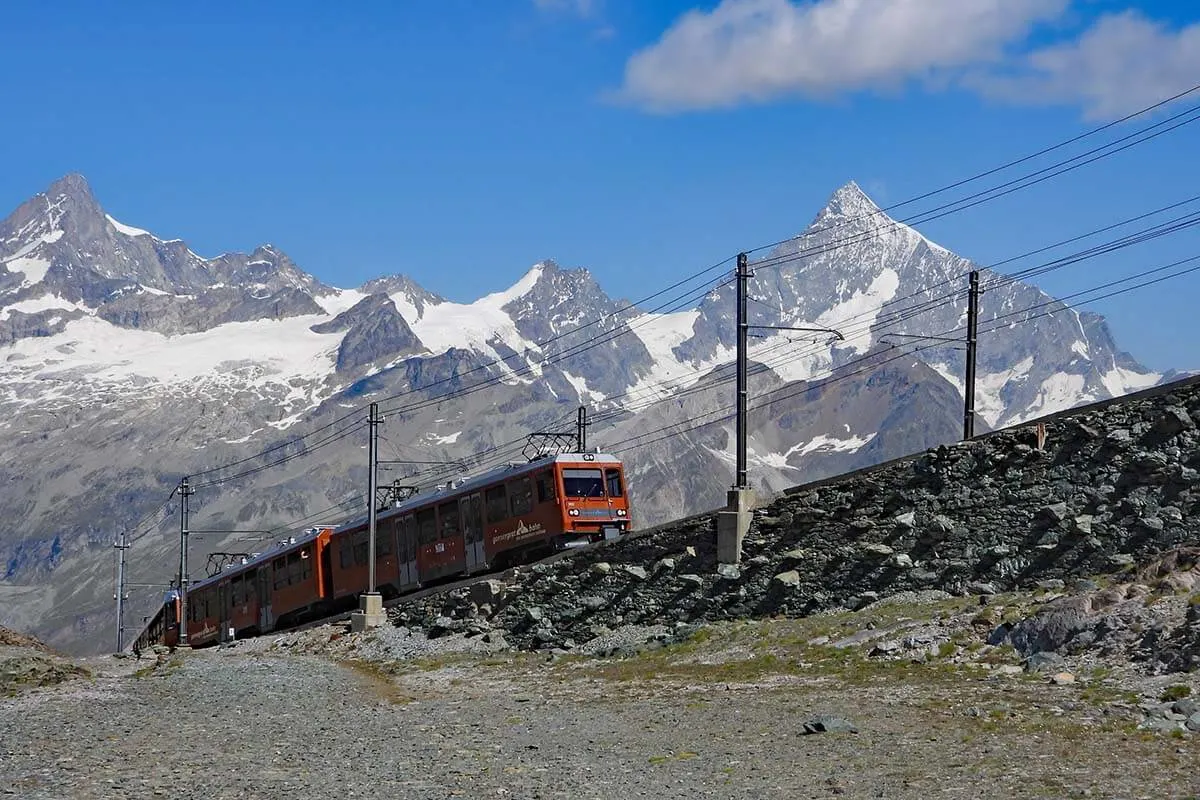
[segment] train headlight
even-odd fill
[[[568,515],[574,517],[579,516],[579,509],[573,508],[568,510]]]
[[[620,517],[624,517],[627,513],[625,509],[617,509],[616,511],[616,515]]]

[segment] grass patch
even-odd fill
[[[394,705],[403,705],[413,702],[416,698],[401,691],[394,681],[394,677],[401,672],[394,663],[383,663],[354,659],[350,659],[338,663],[356,673],[362,678],[363,684],[371,690],[377,697]]]
[[[1191,687],[1186,685],[1172,685],[1165,688],[1160,696],[1160,701],[1165,702],[1171,702],[1183,699],[1189,697],[1192,693]]]
[[[137,669],[133,674],[135,678],[158,677],[164,677],[174,672],[183,667],[184,663],[184,658],[180,655],[176,654],[171,656],[168,660],[162,661],[156,661],[144,667]]]

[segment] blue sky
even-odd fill
[[[0,138],[0,215],[66,172],[83,172],[111,215],[162,236],[183,238],[204,256],[273,242],[323,281],[350,287],[382,273],[403,272],[445,296],[462,301],[509,285],[539,258],[590,267],[608,293],[634,299],[727,256],[801,231],[836,187],[853,178],[885,206],[1070,136],[1200,80],[1200,8],[1181,0],[727,0],[703,3],[685,0],[413,0],[409,2],[205,4],[124,3],[118,6],[80,2],[7,4],[0,14],[0,71],[6,76]],[[921,227],[934,239],[984,264],[1198,193],[1197,130],[1190,127],[1032,190]],[[1200,278],[1192,277],[1100,304],[1122,344],[1151,367],[1200,367],[1192,305],[1200,295]],[[1045,277],[1043,287],[1062,294],[1200,250],[1196,236],[1183,235]]]

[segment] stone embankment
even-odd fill
[[[665,639],[699,624],[729,619],[798,616],[867,606],[882,597],[906,591],[939,590],[954,595],[989,595],[1020,588],[1101,590],[1087,581],[1099,575],[1129,573],[1175,547],[1200,542],[1200,430],[1200,385],[1179,385],[1159,393],[1051,419],[1044,425],[1044,440],[1032,424],[837,479],[792,490],[756,512],[739,566],[717,564],[714,520],[702,516],[556,561],[521,569],[511,576],[392,608],[392,622],[436,636],[457,632],[504,640],[521,649],[575,649],[629,626],[652,626]],[[1200,665],[1200,611],[1194,601],[1175,629],[1161,631],[1157,647],[1141,654],[1158,670],[1191,670]],[[1094,618],[1117,600],[1096,600]]]

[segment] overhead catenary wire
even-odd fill
[[[1180,218],[1146,228],[1083,250],[1051,260],[1010,276],[999,275],[986,287],[993,289],[1012,282],[1027,274],[1043,274],[1187,229],[1194,226],[1188,214],[1189,224],[1178,223]],[[957,290],[939,295],[921,303],[881,315],[882,310],[898,301],[891,300],[848,317],[830,321],[829,324],[843,331],[851,340],[873,330],[887,336],[890,328],[943,306],[943,301],[961,296],[962,292]],[[1200,199],[1198,196],[1144,213],[996,262],[980,270],[991,270],[996,266],[1010,263],[1141,221]],[[666,393],[653,395],[639,408],[639,401],[594,416],[593,421],[598,423],[650,407],[664,397]],[[608,401],[618,400],[638,392],[648,392],[653,386],[673,386],[679,379],[710,371],[713,367],[703,367],[647,387],[637,387],[629,392],[609,397]],[[787,340],[760,351],[752,351],[752,359],[761,363],[751,367],[752,374],[763,372],[780,362],[762,363],[763,357],[788,345]],[[680,399],[692,393],[731,382],[733,378],[729,377],[714,383],[707,383],[670,392],[671,399]],[[799,357],[817,355],[825,350],[814,346],[810,351],[800,353]],[[907,297],[920,296],[924,291],[918,291]]]
[[[969,209],[1045,182],[1130,149],[1200,120],[1200,104],[1196,104],[1179,113],[1101,146],[1006,182],[898,220],[887,219],[882,225],[840,240],[823,243],[807,250],[764,258],[753,263],[755,270],[776,267],[799,259],[808,258],[877,237],[879,231],[901,226],[910,227],[943,218]],[[809,238],[823,232],[834,230],[847,224],[883,214],[882,208],[853,217],[834,225],[809,231],[791,239],[780,241],[776,246]]]
[[[535,365],[529,363],[507,374],[486,378],[468,387],[439,394],[411,404],[384,409],[384,413],[409,413],[436,405],[452,398],[460,398],[500,384],[507,378],[520,378],[536,374],[549,365],[557,365],[609,343],[617,338],[652,322],[650,315],[660,313],[672,313],[690,305],[719,288],[733,281],[728,278],[720,278],[700,288],[676,297],[647,313],[633,325],[625,323],[623,327],[569,348],[565,351],[548,355]],[[383,403],[428,390],[434,386],[450,382],[468,374],[493,366],[496,362],[492,361],[417,389],[410,389],[387,397],[377,402]]]
[[[1164,223],[1117,239],[1066,257],[1047,262],[1047,266],[1040,268],[1045,270],[1054,269],[1111,252],[1115,250],[1144,242],[1161,235],[1176,232],[1182,228]],[[1198,196],[1092,230],[1084,234],[1073,236],[1004,260],[995,264],[1005,264],[1037,254],[1139,221],[1175,208],[1200,198]],[[625,406],[593,416],[593,422],[599,422],[636,413],[639,409]],[[675,400],[694,392],[705,391],[732,379],[727,379],[713,383],[704,383],[670,394],[671,399]],[[910,309],[903,309],[893,320],[893,324],[914,317]],[[773,365],[769,362],[760,365],[758,371],[765,371]],[[657,402],[659,398],[654,396],[641,410]],[[924,304],[921,310],[929,310],[938,304]],[[929,345],[919,350],[936,348],[940,345]],[[611,400],[622,396],[614,396],[606,399]],[[885,335],[889,332],[884,329],[881,334]],[[778,349],[778,345],[766,350]],[[946,296],[952,296],[959,293],[951,293]],[[1048,304],[1056,301],[1048,299]],[[678,380],[678,375],[670,381]],[[756,354],[757,359],[763,354]]]
[[[879,209],[866,215],[812,232],[819,233],[873,216],[888,214],[899,209],[992,176],[1057,151],[1133,120],[1147,115],[1200,91],[1200,83],[1117,119],[1092,128],[1077,135],[985,170]],[[761,245],[744,252],[751,254],[780,246],[800,237],[789,238]]]
[[[1078,306],[1116,296],[1185,275],[1200,271],[1200,256],[1193,256],[1150,269],[1143,270],[1123,278],[1069,294],[1063,298],[1047,300],[991,319],[980,331],[980,335],[1005,327],[998,322],[1045,308],[1049,309],[1026,319],[1022,323],[1070,310]],[[944,348],[945,344],[931,343],[910,349],[898,348],[895,356],[881,360],[878,352],[871,353],[840,366],[825,379],[818,382],[809,382],[799,389],[780,395],[788,386],[766,392],[759,404],[751,406],[751,411],[822,388],[878,368],[899,358],[904,358],[926,350]],[[616,452],[627,451],[663,441],[674,435],[688,432],[734,418],[734,414],[726,406],[690,419],[679,420],[655,430],[640,433],[623,441],[609,444],[608,448]],[[1097,296],[1075,305],[1069,305],[1063,301],[1153,276],[1157,277]],[[947,337],[965,330],[962,326],[937,333],[933,338]],[[1159,273],[1187,264],[1194,265],[1164,276]],[[638,441],[671,430],[676,432],[646,441]],[[708,421],[680,430],[678,426],[701,421]],[[862,368],[847,372],[845,368],[864,363]]]
[[[1200,106],[1194,106],[1185,111],[1107,144],[1071,158],[992,188],[949,203],[910,219],[919,222],[929,221],[966,209],[1042,182],[1150,140],[1187,124],[1200,120]],[[1190,89],[1126,117],[1131,119],[1196,91],[1200,84]],[[771,264],[769,260],[756,262],[752,267],[758,269]],[[980,177],[1000,172],[1002,167],[983,173]],[[1031,158],[1021,158],[1009,165],[1027,162]],[[786,257],[787,261],[808,254],[803,253]],[[954,184],[959,187],[972,179],[968,179]],[[826,252],[831,248],[827,245],[821,248],[821,252]],[[1174,125],[1168,124],[1179,119],[1185,120]],[[1097,130],[1111,128],[1110,124],[1102,126]],[[923,292],[927,292],[936,287],[924,287]],[[1042,152],[1047,152],[1060,148],[1052,147]],[[898,223],[892,222],[882,227],[889,227]],[[930,196],[941,192],[935,191],[924,196]],[[950,279],[939,285],[945,285],[954,279]],[[936,302],[942,297],[927,302]],[[966,276],[965,272],[957,278]]]

